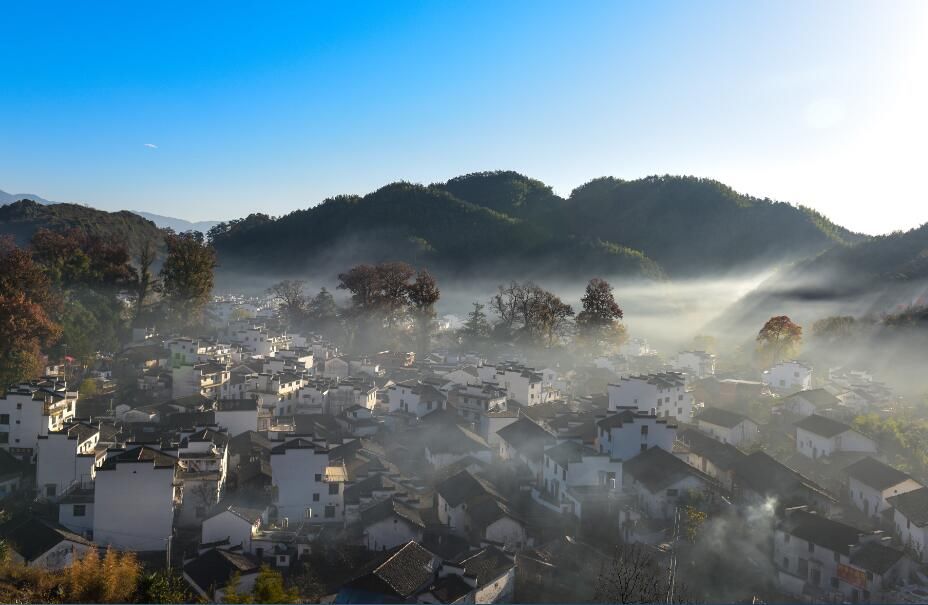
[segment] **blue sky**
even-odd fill
[[[193,220],[234,218],[256,211],[279,215],[340,193],[365,193],[397,179],[429,183],[476,170],[513,169],[545,181],[563,195],[593,177],[608,175],[630,178],[667,173],[714,177],[744,192],[811,205],[850,228],[875,234],[928,222],[922,178],[928,127],[928,2],[515,2],[197,2],[27,2],[4,5],[4,50],[0,54],[0,190],[34,193],[53,200],[86,202],[104,209],[141,209]]]

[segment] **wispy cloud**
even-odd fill
[[[155,144],[151,143],[144,143],[144,146],[151,149],[156,149],[159,147]]]

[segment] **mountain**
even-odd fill
[[[193,222],[182,219],[175,218],[142,211],[132,211],[136,214],[155,223],[159,228],[170,229],[178,233],[182,233],[188,231],[199,231],[205,233],[211,228],[219,223],[219,221],[201,221]]]
[[[505,275],[540,276],[548,275],[571,276],[581,266],[585,273],[622,274],[653,278],[706,276],[796,261],[836,246],[844,247],[867,239],[834,224],[809,209],[742,195],[716,181],[686,177],[652,177],[631,181],[608,178],[597,179],[575,189],[567,199],[558,196],[545,183],[508,170],[470,174],[427,186],[395,182],[365,196],[341,196],[276,219],[261,215],[220,224],[214,242],[225,265],[251,270],[271,267],[280,272],[310,272],[332,266],[345,267],[355,262],[398,259],[456,274],[484,275],[493,270]]]
[[[0,190],[0,206],[8,204],[25,199],[34,201],[43,204],[53,204],[54,202],[44,199],[36,195],[24,193],[12,194]]]
[[[918,228],[875,237],[847,246],[837,246],[780,270],[722,314],[713,327],[720,331],[726,331],[736,324],[758,325],[771,316],[786,313],[799,323],[808,324],[826,316],[845,315],[876,318],[889,313],[894,313],[908,305],[928,305],[928,223]]]
[[[45,205],[29,200],[24,200],[0,206],[0,235],[12,235],[19,245],[27,245],[37,229],[66,230],[72,228],[80,228],[89,233],[112,239],[125,241],[131,249],[147,239],[161,240],[163,233],[155,224],[129,211],[108,212],[74,204],[49,204]]]

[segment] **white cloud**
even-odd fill
[[[151,149],[157,149],[158,147],[158,146],[152,143],[144,143],[144,146]]]

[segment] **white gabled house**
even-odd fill
[[[813,368],[809,365],[799,361],[792,360],[778,363],[764,371],[762,375],[762,383],[773,391],[786,392],[792,392],[812,389]]]
[[[582,517],[582,506],[586,499],[586,492],[591,491],[599,492],[621,490],[623,478],[623,464],[621,460],[613,459],[608,451],[602,452],[573,441],[565,441],[544,451],[544,465],[542,487],[542,498],[554,504],[560,511]]]
[[[635,494],[639,507],[644,514],[655,519],[672,519],[678,503],[685,502],[692,496],[711,501],[720,488],[719,483],[708,475],[691,466],[673,454],[658,447],[653,447],[623,464],[623,486]]]
[[[597,431],[596,446],[601,453],[609,453],[612,459],[627,461],[652,447],[658,447],[671,452],[676,437],[677,425],[665,418],[635,410],[623,410],[597,421]]]
[[[916,553],[918,560],[923,563],[928,563],[928,486],[887,498],[888,504],[893,507],[893,522],[897,535],[904,546]]]
[[[826,417],[813,414],[795,423],[796,431],[796,448],[799,453],[811,458],[827,457],[836,452],[858,452],[875,453],[877,449],[876,443],[846,424]]]
[[[671,361],[672,367],[676,370],[684,373],[689,377],[699,379],[714,375],[716,367],[716,359],[714,355],[705,351],[682,351],[675,356]]]
[[[343,466],[331,465],[329,457],[330,450],[324,442],[308,436],[295,435],[278,441],[271,451],[272,484],[274,488],[277,518],[287,518],[292,523],[344,523],[344,485],[347,478]]]
[[[888,503],[889,498],[924,487],[920,483],[901,471],[868,456],[852,464],[844,469],[848,476],[848,495],[855,506],[867,516],[878,519],[880,515],[893,507]]]
[[[36,487],[39,499],[54,501],[63,495],[76,484],[81,485],[90,485],[95,459],[94,451],[100,438],[100,429],[85,422],[71,422],[60,431],[53,431],[38,437],[36,456]]]
[[[69,391],[65,382],[58,379],[45,379],[38,381],[24,382],[10,387],[4,396],[0,397],[0,447],[24,461],[33,462],[39,436],[47,435],[49,431],[57,431],[75,417],[78,395],[77,391]]]
[[[260,529],[267,516],[266,508],[262,507],[233,504],[225,505],[221,503],[213,513],[203,520],[201,527],[201,545],[210,544],[226,543],[225,548],[231,548],[240,547],[244,553],[252,553],[252,538],[255,532]]]
[[[836,410],[842,403],[839,399],[824,388],[804,390],[792,394],[782,400],[781,406],[785,410],[793,414],[800,416],[809,416],[813,414],[817,414],[821,415],[827,412]]]
[[[725,409],[712,407],[705,407],[695,418],[696,423],[699,430],[722,442],[737,446],[751,443],[757,440],[759,436],[759,425],[745,415]]]
[[[673,417],[686,422],[692,417],[693,396],[686,388],[685,376],[678,372],[663,372],[662,373],[634,376],[623,378],[617,383],[607,385],[609,412],[615,412],[625,409],[634,409],[662,417]]]

